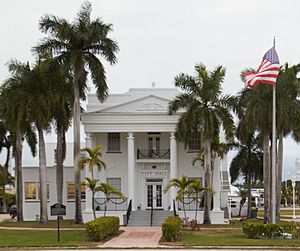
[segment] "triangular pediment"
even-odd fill
[[[170,101],[170,100],[160,97],[152,95],[148,95],[150,96],[140,97],[140,98],[125,102],[111,107],[107,107],[103,109],[96,111],[98,113],[137,113],[146,112],[144,113],[152,112],[156,112],[160,113],[163,112],[168,112],[168,105]]]

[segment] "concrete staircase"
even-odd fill
[[[151,226],[151,210],[139,210],[137,211],[132,211],[130,215],[130,216],[127,227],[128,226]],[[152,226],[160,226],[163,221],[169,216],[174,216],[174,212],[172,211],[154,210],[153,213],[153,217]]]

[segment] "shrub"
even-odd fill
[[[247,222],[243,223],[243,231],[248,237],[253,238],[266,238],[279,237],[283,235],[283,233],[288,233],[293,235],[295,233],[297,225],[293,223],[288,223],[270,224],[256,223],[250,222]]]
[[[111,236],[116,234],[118,231],[120,226],[119,222],[119,218],[114,216],[108,216],[104,217],[101,217],[89,222],[85,224],[86,231],[89,238],[90,239],[94,241],[101,241]]]
[[[180,231],[180,227],[181,221],[179,217],[177,217],[171,216],[173,217],[168,217],[166,218],[164,223],[162,223],[162,235],[164,240],[169,241],[174,241],[178,240]]]

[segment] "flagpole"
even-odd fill
[[[276,136],[276,84],[273,84],[273,102],[272,109],[273,107],[272,116],[272,194],[272,204],[271,202],[272,208],[272,214],[271,221],[274,225],[276,222],[276,192],[277,194],[276,187],[276,169],[277,171],[276,164],[276,147],[277,143]],[[274,36],[273,46],[275,49],[275,38]]]

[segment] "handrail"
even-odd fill
[[[132,200],[130,199],[126,214],[126,225],[127,225],[129,220],[132,209]]]
[[[173,200],[173,208],[175,218],[177,216],[176,207],[176,203],[174,198]]]
[[[148,149],[137,149],[137,159],[169,159],[170,157],[170,149],[162,149],[158,150]]]
[[[150,218],[151,216],[150,221],[150,225],[152,228],[153,222],[153,202],[152,200],[151,209],[151,214]]]

